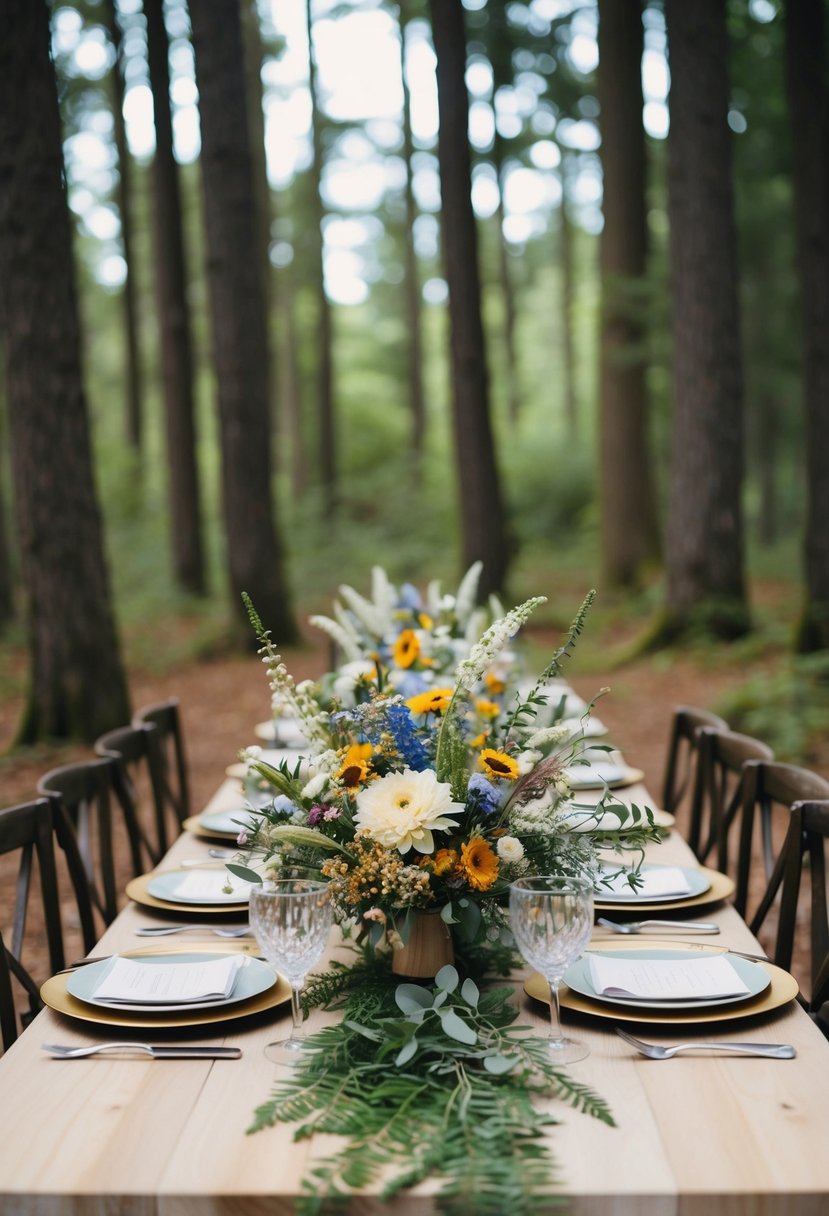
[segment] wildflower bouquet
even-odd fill
[[[361,698],[345,706],[321,704],[311,683],[295,685],[248,598],[247,603],[273,690],[299,719],[310,749],[295,765],[266,763],[256,749],[247,749],[248,766],[273,788],[274,796],[239,838],[256,870],[231,863],[230,870],[254,882],[261,872],[313,871],[329,882],[338,917],[376,948],[405,945],[416,913],[436,911],[450,928],[460,958],[507,940],[502,911],[511,881],[526,873],[598,873],[597,847],[636,850],[658,834],[649,811],[617,803],[608,790],[593,811],[596,825],[612,811],[621,830],[596,832],[572,831],[573,804],[565,773],[584,750],[584,731],[558,724],[539,728],[537,719],[547,702],[546,688],[558,675],[583,626],[593,593],[583,602],[564,643],[524,695],[503,689],[483,697],[479,692],[505,648],[543,599],[533,597],[491,623],[455,666],[452,680],[408,696],[387,681],[381,652],[375,658],[375,679],[362,682]]]

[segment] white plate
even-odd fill
[[[583,719],[577,716],[563,718],[559,725],[568,727],[572,735],[580,734],[585,738],[597,738],[607,734],[607,728],[598,718],[590,717]]]
[[[248,901],[250,885],[231,875],[222,866],[215,869],[183,869],[166,871],[152,877],[147,884],[148,893],[158,899],[186,905],[200,906],[207,905],[239,905]],[[204,875],[210,873],[216,876],[215,893],[199,894],[181,894],[181,885],[195,874]],[[233,893],[224,893],[221,888],[228,880],[233,886]]]
[[[589,765],[575,765],[564,769],[562,775],[572,789],[601,787],[603,785],[611,786],[623,784],[627,779],[628,770],[622,765],[597,760]]]
[[[308,741],[302,730],[298,719],[280,717],[277,721],[277,733],[275,734],[273,719],[256,724],[254,729],[256,737],[264,742],[273,746],[277,740],[280,748],[300,748],[307,747]]]
[[[569,810],[559,815],[555,822],[569,832],[625,832],[639,830],[649,826],[647,817],[643,814],[635,820],[630,817],[621,822],[618,815],[609,809],[599,813],[595,807],[574,804]],[[665,826],[660,821],[659,812],[651,809],[654,826]]]
[[[597,886],[594,893],[594,899],[604,905],[609,904],[657,904],[675,900],[690,899],[703,894],[711,888],[710,878],[703,870],[695,868],[670,867],[654,865],[643,865],[640,872],[644,874],[650,871],[657,871],[667,869],[681,869],[689,889],[683,892],[646,895],[631,888],[622,892],[610,891],[605,887]]]
[[[771,983],[771,976],[758,964],[740,957],[729,955],[728,960],[733,966],[739,977],[749,989],[749,993],[726,997],[677,1001],[661,1001],[615,996],[611,997],[596,993],[591,982],[587,959],[583,957],[571,966],[565,974],[564,981],[571,990],[594,1001],[604,1004],[663,1011],[703,1009],[750,1001],[768,988]],[[689,957],[686,951],[668,949],[662,950],[655,949],[644,952],[640,950],[606,952],[595,950],[589,952],[616,959],[620,958],[687,961]],[[709,957],[721,957],[722,951],[707,951]],[[705,957],[706,952],[701,951],[693,957]]]
[[[234,809],[204,813],[197,818],[198,826],[206,831],[238,834],[241,830],[249,827],[252,820],[258,813],[249,807],[242,806]]]
[[[248,957],[246,963],[237,974],[233,991],[228,997],[202,1002],[167,1003],[163,1004],[116,1002],[96,999],[93,994],[112,963],[111,958],[87,965],[70,974],[66,982],[66,990],[74,997],[96,1007],[127,1012],[150,1012],[160,1014],[167,1012],[178,1015],[189,1010],[222,1008],[245,1001],[266,991],[276,983],[277,975],[268,964],[259,959]],[[161,954],[157,956],[147,956],[140,959],[141,964],[156,965],[202,962],[228,957],[221,952],[210,955],[194,953]]]

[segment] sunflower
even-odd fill
[[[446,709],[450,702],[454,691],[452,688],[436,688],[416,695],[408,699],[405,703],[413,715],[418,715],[441,712]]]
[[[354,789],[367,779],[369,775],[369,761],[374,752],[373,744],[367,743],[350,745],[343,757],[341,765],[336,775],[337,779],[348,789]]]
[[[420,653],[420,642],[414,630],[405,628],[398,636],[394,644],[393,653],[394,661],[397,667],[405,669],[411,667]]]
[[[487,718],[495,718],[501,713],[501,706],[496,702],[485,698],[481,698],[476,701],[475,706],[478,713]]]
[[[515,781],[519,775],[519,767],[515,759],[504,752],[492,749],[484,749],[479,757],[482,768],[491,778],[502,778]]]
[[[497,857],[490,845],[482,837],[475,837],[461,846],[459,869],[472,889],[482,891],[488,890],[497,881],[499,865]]]

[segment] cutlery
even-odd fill
[[[137,1042],[113,1042],[74,1047],[57,1044],[42,1044],[42,1049],[57,1058],[73,1059],[86,1057],[110,1051],[121,1052],[141,1053],[157,1059],[176,1058],[238,1059],[243,1055],[240,1047],[227,1047],[178,1045],[170,1046],[158,1046]]]
[[[136,936],[149,937],[160,937],[190,931],[208,932],[223,938],[236,938],[253,935],[248,924],[236,926],[208,926],[200,924],[191,925],[161,926],[142,926],[135,930]]]
[[[796,1051],[793,1045],[726,1042],[712,1042],[700,1041],[683,1043],[668,1047],[646,1043],[634,1037],[619,1027],[616,1027],[616,1033],[625,1041],[646,1057],[659,1060],[668,1059],[682,1052],[711,1050],[751,1056],[780,1059],[790,1059],[796,1057]]]
[[[677,921],[658,919],[648,919],[636,922],[621,923],[612,921],[602,917],[597,917],[597,924],[623,935],[639,934],[645,928],[666,928],[679,931],[712,934],[717,934],[721,931],[719,925],[712,922]]]

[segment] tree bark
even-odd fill
[[[321,189],[323,155],[321,114],[318,94],[316,62],[313,43],[312,0],[306,0],[306,23],[308,43],[309,89],[312,112],[312,163],[309,169],[310,202],[308,223],[311,230],[311,251],[317,311],[315,353],[319,467],[318,473],[323,495],[323,508],[326,518],[332,518],[336,509],[338,492],[337,441],[333,379],[333,343],[331,306],[325,289],[324,274],[324,241],[323,228],[324,210]]]
[[[203,594],[206,588],[205,565],[202,534],[193,377],[193,362],[178,167],[174,157],[170,100],[169,46],[162,0],[145,0],[144,9],[147,25],[149,77],[153,96],[156,149],[151,168],[151,176],[156,297],[159,328],[167,456],[168,496],[170,512],[173,571],[177,584],[195,594]]]
[[[647,248],[646,225],[646,166],[641,69],[643,33],[641,0],[599,0],[599,96],[601,108],[604,225],[600,240],[601,308],[599,401],[599,431],[601,554],[604,581],[615,588],[638,584],[645,564],[658,554],[657,529],[649,444],[646,376],[647,342],[642,289],[646,276]]]
[[[283,565],[282,547],[274,521],[272,497],[267,333],[256,222],[256,209],[246,112],[246,98],[239,0],[190,0],[202,133],[202,174],[213,351],[219,404],[225,525],[234,619],[244,637],[252,637],[240,593],[248,591],[263,620],[282,642],[297,636]]]
[[[559,230],[561,274],[561,296],[560,301],[561,333],[564,375],[564,409],[567,435],[570,440],[575,440],[579,431],[579,414],[576,387],[576,367],[574,333],[574,311],[575,279],[573,265],[573,242],[572,225],[568,213],[567,190],[567,176],[562,152],[561,188],[562,193],[559,217]]]
[[[503,587],[508,564],[508,549],[505,531],[500,486],[491,426],[485,341],[482,323],[476,224],[471,201],[471,175],[468,136],[468,99],[465,82],[466,44],[461,0],[429,0],[436,57],[439,112],[439,162],[442,200],[442,245],[449,300],[453,425],[459,481],[462,560],[466,568],[479,558],[485,563],[479,590],[482,596]]]
[[[402,124],[403,152],[406,174],[404,191],[405,213],[404,236],[404,277],[405,293],[407,380],[411,421],[412,447],[416,478],[420,481],[426,422],[426,413],[423,378],[423,357],[421,291],[414,237],[414,230],[417,212],[413,186],[413,162],[414,148],[411,121],[410,93],[406,71],[406,33],[410,17],[406,0],[400,0],[399,11],[400,62],[403,97]]]
[[[826,344],[829,315],[829,154],[829,97],[825,64],[825,17],[821,0],[786,0],[786,69],[792,139],[796,235],[801,295],[807,484],[807,513],[805,543],[805,596],[798,637],[798,646],[803,652],[829,648],[829,469],[826,462],[829,449],[829,351]]]
[[[103,9],[103,18],[116,55],[111,75],[113,127],[118,166],[117,203],[120,218],[122,251],[126,269],[123,291],[124,325],[126,340],[126,396],[125,429],[127,441],[139,456],[142,449],[143,427],[142,380],[138,314],[133,237],[134,232],[131,187],[131,161],[127,142],[123,110],[125,89],[124,85],[122,37],[115,0],[106,0]]]
[[[668,192],[671,270],[673,282],[674,404],[669,514],[666,538],[667,628],[683,630],[694,618],[720,636],[737,636],[749,627],[744,574],[742,505],[743,461],[742,380],[730,136],[727,122],[729,91],[725,0],[667,0],[666,9],[671,76]]]
[[[0,635],[14,617],[14,598],[13,571],[9,539],[9,531],[6,492],[6,465],[5,460],[0,459]],[[0,399],[0,453],[6,449],[5,439],[4,402]]]
[[[129,700],[111,605],[99,508],[95,492],[87,410],[81,364],[81,343],[55,76],[50,57],[48,6],[28,0],[3,0],[3,28],[15,34],[0,41],[0,311],[6,342],[6,368],[16,523],[21,555],[31,662],[29,695],[19,731],[20,742],[76,736],[88,741],[129,719]]]

